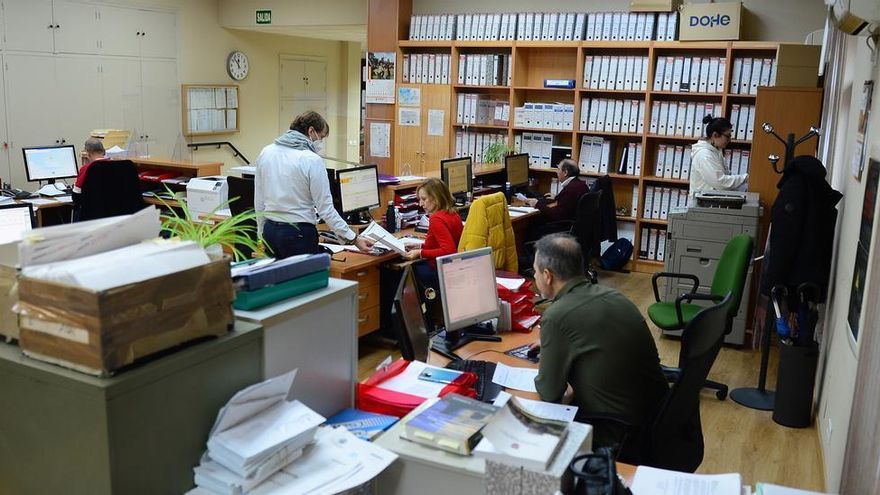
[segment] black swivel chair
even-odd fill
[[[229,207],[232,215],[238,215],[245,212],[254,210],[254,179],[227,176],[228,196],[230,200]],[[249,230],[249,236],[256,237],[257,225],[255,220],[247,220],[240,223],[241,227],[250,227],[254,230]],[[246,246],[240,244],[236,244],[236,248],[247,258],[252,257],[252,250]]]
[[[142,209],[145,205],[141,192],[139,177],[135,164],[129,160],[99,160],[92,163],[87,170],[82,187],[82,192],[74,195],[74,220],[83,221],[128,214],[132,214]]]

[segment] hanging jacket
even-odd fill
[[[691,147],[690,195],[691,197],[697,192],[709,190],[729,190],[736,189],[748,180],[748,174],[731,175],[725,164],[722,151],[707,141],[701,139]]]
[[[589,190],[592,191],[601,191],[601,195],[598,215],[597,230],[597,243],[593,252],[598,253],[598,243],[605,240],[610,241],[614,241],[618,240],[616,207],[612,182],[611,177],[606,175],[597,179]],[[637,212],[631,212],[633,217],[637,216]]]
[[[825,179],[826,170],[823,164],[815,157],[803,155],[795,158],[786,166],[778,185],[779,193],[771,209],[771,227],[769,237],[769,249],[766,255],[761,287],[762,293],[769,294],[774,285],[782,285],[788,288],[789,295],[793,296],[801,283],[809,282],[817,284],[821,290],[820,301],[825,301],[827,290],[837,213],[836,205],[842,197],[841,193],[831,188]]]
[[[496,269],[516,273],[518,269],[518,262],[515,239],[505,198],[503,192],[478,197],[471,205],[458,247],[459,252],[471,250],[489,246],[493,249],[493,254]]]

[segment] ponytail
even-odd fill
[[[715,134],[722,135],[727,131],[732,129],[732,125],[730,121],[723,117],[714,117],[710,114],[703,117],[703,124],[705,124],[705,138],[711,138]]]

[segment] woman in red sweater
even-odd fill
[[[456,253],[462,233],[463,227],[460,216],[454,207],[454,200],[446,184],[435,178],[430,178],[417,189],[419,204],[427,213],[430,217],[429,229],[425,241],[421,247],[409,250],[406,257],[413,260],[421,258],[427,260],[431,268],[436,270],[436,264],[435,259],[440,256]]]

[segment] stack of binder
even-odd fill
[[[554,134],[543,133],[525,132],[515,136],[514,149],[519,153],[525,153],[529,154],[529,162],[530,166],[543,167],[550,167],[554,140]]]
[[[724,162],[730,174],[737,175],[749,173],[750,151],[748,150],[732,149],[726,149],[724,152]]]
[[[653,86],[654,91],[705,93],[722,93],[726,90],[724,84],[726,73],[727,61],[725,57],[695,57],[673,56],[659,56],[657,62]]]
[[[665,228],[656,228],[642,227],[639,254],[639,259],[655,261],[665,261],[665,252],[667,233]]]
[[[456,123],[461,124],[489,125],[506,126],[508,125],[510,111],[510,106],[507,100],[496,100],[485,94],[478,94],[458,93],[457,98]]]
[[[580,130],[586,131],[622,133],[642,133],[644,129],[644,120],[645,104],[644,100],[632,99],[628,100],[603,98],[586,98],[581,101]]]
[[[458,15],[456,21],[456,39],[468,41],[500,41],[512,40],[516,38],[517,21],[516,14],[479,13],[473,14]]]
[[[484,162],[485,151],[493,142],[507,142],[506,132],[504,133],[475,132],[466,130],[457,130],[455,135],[456,139],[455,144],[455,157],[465,157],[469,156],[473,157],[473,162],[479,164]]]
[[[688,193],[687,189],[667,187],[651,186],[645,187],[645,202],[643,214],[644,219],[667,220],[670,209],[687,205]]]
[[[641,174],[642,146],[640,142],[629,142],[623,150],[618,168],[617,173],[625,175],[640,176]]]
[[[448,84],[451,55],[447,54],[417,53],[411,54],[404,54],[402,62],[402,78],[404,83],[439,84]]]
[[[611,142],[605,138],[589,136],[582,136],[581,146],[579,156],[579,167],[583,172],[594,173],[608,173],[608,168],[611,151]]]
[[[511,86],[511,54],[497,53],[495,54],[460,54],[458,61],[458,76],[457,80],[459,85],[480,86]]]
[[[648,41],[653,40],[668,41],[677,39],[678,12],[664,13],[601,12],[587,14],[585,40],[590,41]]]
[[[656,163],[654,174],[657,177],[672,179],[680,179],[689,180],[691,164],[691,145],[685,145],[659,144],[657,148]]]
[[[324,253],[308,255],[301,255],[266,263],[256,262],[245,262],[234,267],[232,275],[237,294],[233,305],[234,309],[249,310],[257,308],[310,291],[328,286],[329,276],[330,256]]]
[[[523,106],[514,108],[514,126],[520,128],[546,129],[563,130],[572,130],[573,126],[574,108],[574,104],[542,102],[538,103],[532,102],[525,102]]]
[[[647,73],[649,64],[647,56],[625,56],[587,55],[585,59],[583,83],[583,87],[587,89],[611,90],[644,91],[647,87]]]
[[[731,87],[730,92],[736,94],[756,94],[758,86],[775,86],[776,81],[777,61],[772,58],[735,58],[734,61],[731,74]]]
[[[733,131],[733,138],[739,140],[752,140],[754,132],[755,105],[747,105],[731,104],[730,119]]]
[[[417,15],[411,17],[409,36],[409,40],[428,41],[452,40],[456,38],[456,15],[450,14],[444,15]]]
[[[653,101],[652,106],[649,132],[653,135],[688,137],[698,138],[703,135],[704,129],[703,118],[708,115],[719,116],[715,103],[709,102],[661,101]]]

